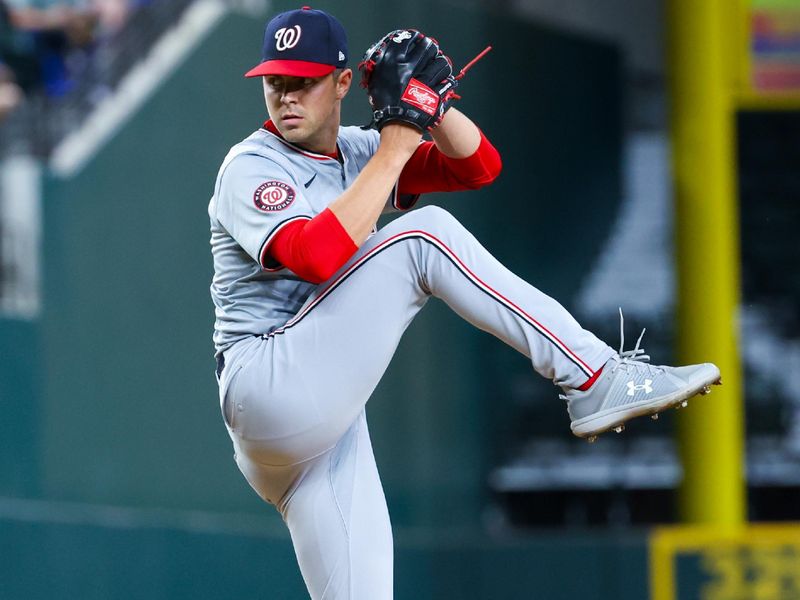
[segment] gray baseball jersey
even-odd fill
[[[310,219],[320,213],[349,186],[377,149],[378,132],[357,127],[341,127],[338,139],[339,160],[302,149],[262,128],[232,148],[220,168],[209,208],[212,235],[211,242],[215,273],[211,288],[216,315],[214,341],[218,354],[247,335],[268,333],[284,323],[298,311],[315,286],[298,278],[294,273],[271,261],[265,252],[270,242],[283,227],[299,219]],[[401,209],[395,192],[386,202],[388,208]]]
[[[285,269],[276,271],[264,255],[265,246],[285,222],[318,214],[349,185],[377,147],[378,137],[368,132],[342,127],[338,142],[344,163],[302,151],[261,130],[233,149],[222,167],[210,208],[215,274],[212,289],[217,314],[216,347],[225,364],[219,379],[221,409],[234,446],[236,463],[255,491],[280,511],[290,531],[301,572],[313,600],[389,600],[392,596],[392,538],[389,517],[368,433],[364,407],[386,369],[408,324],[431,296],[439,298],[472,325],[488,331],[530,358],[534,369],[561,386],[578,387],[616,353],[581,325],[557,302],[504,268],[450,213],[432,206],[409,212],[379,230],[329,280],[317,286],[302,281]]]

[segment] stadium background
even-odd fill
[[[294,3],[196,1],[138,5],[112,45],[113,60],[63,94],[31,89],[24,105],[0,125],[3,272],[0,295],[0,599],[78,598],[303,598],[303,588],[285,528],[276,514],[257,499],[235,468],[219,411],[213,374],[207,204],[217,167],[228,147],[257,127],[265,116],[259,85],[240,76],[257,58],[266,17]],[[730,257],[741,270],[740,349],[745,402],[747,522],[782,521],[782,526],[746,528],[743,519],[698,518],[678,508],[683,470],[679,451],[695,442],[669,419],[632,424],[624,436],[607,435],[592,447],[569,436],[566,413],[551,386],[533,376],[526,361],[495,340],[464,325],[441,304],[430,305],[411,326],[367,413],[396,533],[396,598],[775,598],[800,598],[800,491],[800,327],[800,251],[793,236],[798,220],[800,137],[797,96],[798,2],[759,0],[741,5],[747,35],[749,82],[732,101],[737,110],[738,189],[741,255]],[[508,266],[566,304],[612,345],[618,344],[617,305],[625,308],[628,340],[646,324],[645,346],[657,362],[671,362],[685,335],[674,316],[682,298],[678,276],[669,156],[669,55],[661,3],[519,2],[436,2],[392,4],[321,1],[313,6],[338,14],[348,30],[353,63],[378,34],[398,26],[414,26],[435,35],[461,65],[489,42],[496,48],[464,81],[461,107],[486,130],[505,158],[503,176],[489,189],[438,199]],[[346,123],[365,123],[369,117],[361,90],[353,89],[343,112]],[[712,507],[729,501],[700,486],[699,493]],[[687,295],[716,301],[716,289],[694,288]],[[688,409],[714,439],[716,422]],[[703,240],[692,240],[700,254],[689,267],[705,269]],[[735,408],[741,400],[735,392],[714,391]],[[735,439],[721,442],[737,460]],[[671,528],[681,521],[699,522],[695,528]],[[725,483],[744,490],[744,480]]]

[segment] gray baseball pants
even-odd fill
[[[385,371],[407,326],[432,295],[441,299],[468,322],[491,333],[531,359],[534,369],[560,386],[579,387],[615,353],[612,349],[582,328],[562,306],[503,267],[449,212],[431,206],[408,213],[390,223],[369,239],[337,274],[319,286],[298,314],[283,327],[266,336],[243,339],[225,352],[225,366],[220,379],[220,401],[240,470],[261,498],[277,507],[288,526],[304,580],[313,600],[391,600],[393,579],[392,535],[388,512],[367,429],[365,405]]]

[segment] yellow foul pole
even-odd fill
[[[681,519],[687,522],[733,526],[745,521],[743,397],[738,341],[737,309],[739,298],[739,229],[735,179],[735,105],[734,88],[736,45],[740,11],[737,0],[668,0],[668,50],[674,185],[678,290],[677,321],[679,362],[686,363],[713,361],[720,367],[724,386],[714,387],[711,395],[693,400],[677,422],[684,477],[679,496]]]

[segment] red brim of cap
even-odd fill
[[[292,60],[272,60],[261,63],[246,73],[244,77],[256,77],[270,75],[278,75],[304,77],[320,77],[334,72],[335,66],[312,62]]]

